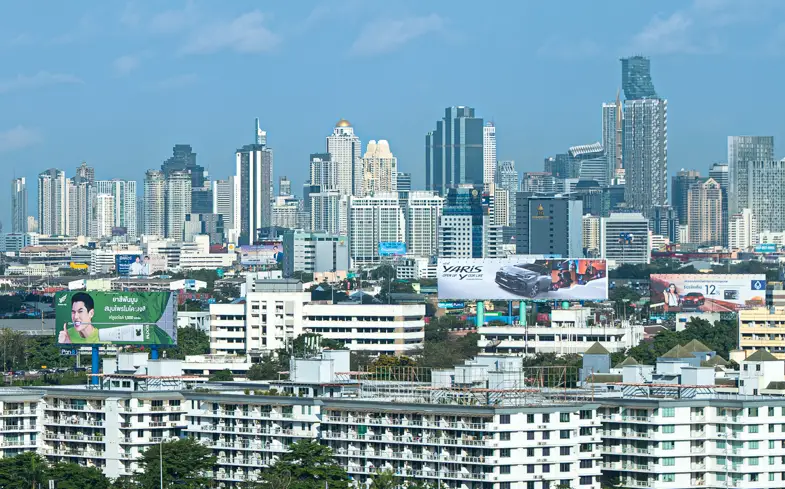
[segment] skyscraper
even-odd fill
[[[191,190],[192,175],[184,170],[176,170],[170,172],[166,180],[165,190],[166,226],[166,238],[172,238],[176,240],[182,240],[185,216],[190,213],[191,205]]]
[[[642,214],[634,212],[626,213],[611,213],[609,217],[602,218],[600,231],[601,257],[609,260],[613,260],[620,264],[648,264],[651,260],[651,251],[649,235],[649,222]]]
[[[579,258],[583,256],[583,244],[582,231],[583,227],[582,202],[565,197],[557,196],[524,198],[520,196],[518,202],[518,219],[516,227],[516,254],[551,254],[560,255],[565,258]]]
[[[363,157],[362,164],[363,170],[362,189],[361,194],[364,196],[397,191],[397,158],[394,157],[386,140],[380,140],[377,142],[373,140],[368,142],[367,149]]]
[[[45,235],[66,235],[68,230],[68,189],[64,171],[53,168],[38,174],[38,207],[39,233]]]
[[[770,136],[728,136],[728,179],[729,213],[734,214],[739,212],[741,208],[750,207],[745,203],[740,202],[740,192],[746,193],[746,189],[742,188],[741,175],[742,168],[739,163],[757,161],[761,162],[774,160],[774,138]]]
[[[399,192],[402,191],[412,191],[412,179],[411,181],[412,176],[410,172],[398,172],[396,175],[396,186]]]
[[[76,176],[89,183],[92,185],[95,181],[95,169],[87,165],[86,162],[82,162],[82,163],[76,170]]]
[[[235,204],[234,228],[239,230],[239,236],[240,244],[251,244],[260,237],[259,233],[264,228],[270,228],[272,221],[272,204],[274,199],[273,186],[273,150],[266,145],[266,134],[263,130],[260,137],[257,129],[257,142],[238,149],[236,153]]]
[[[650,60],[642,56],[634,56],[621,59],[622,67],[622,86],[626,100],[636,100],[657,98],[657,94],[654,88],[650,72]]]
[[[26,181],[24,177],[12,179],[11,206],[11,233],[24,233],[28,232],[27,219],[27,213],[28,201],[26,185]]]
[[[495,126],[493,122],[487,122],[483,128],[483,182],[487,188],[489,184],[494,183],[497,160],[496,141],[496,137]]]
[[[378,246],[380,242],[405,242],[405,224],[404,215],[399,204],[397,192],[379,192],[379,193],[362,197],[349,197],[348,215],[350,255],[353,266],[381,263],[381,257],[378,252]]]
[[[516,198],[517,194],[520,190],[520,180],[519,175],[515,167],[515,162],[511,160],[497,162],[495,172],[494,183],[497,189],[501,189],[507,191],[508,205],[508,221],[510,226],[515,226],[517,212],[516,205]]]
[[[622,59],[622,86],[626,99],[624,103],[623,162],[625,181],[625,200],[630,207],[648,217],[652,207],[666,205],[668,201],[667,182],[667,100],[658,97],[651,79],[649,58],[634,56]]]
[[[192,147],[186,144],[178,144],[173,147],[173,156],[164,161],[161,167],[164,176],[168,178],[169,174],[174,171],[184,171],[191,175],[191,182],[192,188],[203,188],[205,179],[204,168],[196,164],[196,158],[197,154],[193,152]]]
[[[112,180],[100,180],[95,183],[97,194],[107,194],[113,197],[112,202],[114,210],[113,226],[125,229],[126,235],[129,239],[134,240],[138,237],[136,206],[137,195],[136,190],[137,182],[134,180],[125,180],[116,179]]]
[[[235,177],[231,176],[225,180],[217,180],[213,181],[213,204],[212,213],[220,215],[224,224],[224,232],[225,236],[230,242],[234,242],[235,237],[233,232],[234,218],[234,199]]]
[[[728,227],[729,241],[728,246],[731,251],[736,250],[747,250],[758,244],[758,227],[756,218],[750,209],[742,209],[742,211],[731,216]]]
[[[575,172],[574,178],[581,180],[593,180],[599,183],[600,186],[606,186],[610,184],[607,168],[607,159],[604,148],[600,142],[589,144],[570,147],[567,154],[570,168],[575,169],[570,172]]]
[[[342,195],[360,195],[362,187],[363,174],[360,138],[354,134],[354,130],[348,120],[342,119],[337,122],[332,134],[326,138],[326,152],[332,155],[330,159],[334,162],[336,175],[335,182],[336,188]]]
[[[162,171],[154,170],[148,170],[145,175],[144,186],[144,199],[145,204],[144,215],[144,227],[146,235],[161,238],[165,237],[166,233],[166,180]]]
[[[334,190],[338,191],[338,174],[336,168],[336,163],[332,158],[331,153],[315,153],[310,155],[309,169],[310,175],[309,185],[319,186],[320,190]]]
[[[438,256],[446,258],[495,258],[501,256],[502,234],[502,227],[492,224],[489,206],[483,204],[482,183],[474,185],[465,184],[454,187],[448,189],[439,223],[438,242]]]
[[[484,127],[483,119],[475,117],[474,108],[459,106],[446,108],[444,118],[437,122],[436,130],[426,134],[426,189],[436,191],[445,196],[448,187],[464,184],[483,184],[485,154],[483,149]]]
[[[291,188],[291,181],[285,176],[281,176],[279,179],[279,189],[278,196],[288,196],[292,195]]]
[[[722,220],[723,224],[722,233],[722,245],[727,247],[728,243],[729,208],[730,205],[729,200],[729,178],[728,165],[724,163],[714,163],[709,171],[709,177],[715,180],[720,186],[722,193]]]
[[[406,211],[406,221],[407,229],[406,234],[407,254],[425,257],[437,256],[438,250],[438,228],[444,205],[444,198],[431,191],[412,191],[409,195]]]
[[[676,212],[680,224],[687,224],[688,220],[688,194],[689,190],[692,185],[701,181],[701,176],[699,171],[695,170],[687,170],[681,169],[676,175],[672,177],[671,194],[672,207]]]
[[[94,214],[91,223],[92,228],[90,235],[98,239],[112,237],[112,228],[116,226],[116,207],[114,196],[108,193],[97,193],[94,199]]]
[[[623,143],[623,108],[617,92],[616,102],[604,103],[602,107],[602,145],[605,153],[607,170],[607,181],[610,182],[614,179],[623,177],[623,155],[622,151]]]
[[[689,243],[701,246],[720,246],[722,242],[722,230],[723,226],[722,215],[722,191],[719,184],[711,178],[707,178],[691,185],[688,191],[688,218],[687,222],[689,235]]]
[[[776,161],[757,161],[739,160],[736,165],[734,174],[737,191],[730,194],[736,198],[737,205],[742,209],[749,208],[755,216],[758,224],[758,231],[765,231],[780,232],[785,231],[785,160]]]
[[[91,236],[93,229],[95,217],[94,207],[95,187],[86,179],[78,176],[67,180],[68,196],[68,215],[67,234],[70,236]]]

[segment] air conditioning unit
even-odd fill
[[[539,442],[538,441],[537,445],[540,446],[546,445],[547,443],[543,441]]]

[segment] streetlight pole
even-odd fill
[[[161,440],[159,446],[159,460],[160,482],[160,489],[163,489],[163,460],[162,456],[163,448],[163,437],[161,437]]]

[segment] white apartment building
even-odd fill
[[[510,226],[511,200],[510,193],[505,189],[494,186],[492,197],[492,210],[493,216],[492,223],[496,226]]]
[[[393,305],[387,304],[326,304],[310,303],[303,306],[302,332],[311,332],[339,342],[351,351],[363,351],[373,354],[384,354],[399,355],[422,348],[424,341],[424,326],[425,306],[421,304]]]
[[[584,255],[588,257],[596,257],[600,256],[601,248],[600,234],[601,224],[600,217],[587,214],[582,217],[582,247],[584,251]]]
[[[373,195],[384,192],[397,192],[397,158],[394,157],[390,149],[388,141],[384,140],[375,141],[371,139],[368,143],[366,152],[363,157],[362,164],[363,171],[362,180],[362,190],[360,195],[364,196]]]
[[[113,198],[114,226],[125,228],[127,235],[131,240],[135,240],[138,236],[137,229],[136,188],[137,182],[133,180],[122,180],[116,179],[108,181],[96,181],[95,186],[97,194],[110,194]]]
[[[143,217],[145,234],[162,240],[166,235],[166,180],[162,171],[156,170],[148,170],[145,175],[144,186],[144,213]]]
[[[348,121],[342,119],[337,122],[332,134],[326,138],[327,151],[332,157],[337,175],[335,188],[341,195],[360,195],[363,179],[362,149],[359,137],[354,134],[354,130]]]
[[[283,239],[284,258],[283,269],[284,275],[288,277],[297,272],[318,273],[325,272],[344,271],[349,269],[349,253],[348,238],[344,236],[333,235],[322,232],[306,232],[298,230],[285,233]]]
[[[612,325],[602,325],[590,326],[591,309],[587,308],[552,309],[549,325],[530,325],[524,326],[519,324],[498,326],[483,325],[477,329],[479,336],[478,345],[487,354],[515,355],[541,353],[552,353],[560,355],[585,353],[594,343],[599,343],[610,352],[619,352],[638,345],[643,338],[643,327],[625,323],[620,326]]]
[[[747,250],[754,247],[759,241],[757,220],[751,209],[745,208],[738,213],[731,216],[729,220],[728,231],[728,245],[730,250]]]
[[[439,196],[435,192],[419,191],[413,191],[409,193],[408,205],[406,209],[407,214],[406,225],[406,232],[407,254],[422,257],[429,257],[436,256],[438,251],[438,228],[444,204],[444,198]]]
[[[115,204],[113,195],[106,193],[100,193],[95,196],[94,203],[94,216],[93,216],[91,236],[100,239],[112,236],[112,228],[115,227]]]
[[[185,221],[185,215],[190,213],[191,207],[191,177],[190,173],[183,171],[172,171],[166,179],[166,206],[165,223],[166,237],[181,240],[183,236],[183,225]]]
[[[342,194],[337,190],[322,190],[321,192],[309,193],[311,230],[317,232],[325,232],[329,234],[347,234],[347,217],[348,197]]]
[[[292,196],[277,196],[273,205],[272,206],[272,226],[290,229],[297,229],[298,214],[300,211],[300,203]]]
[[[487,122],[483,128],[483,183],[486,187],[495,182],[495,177],[497,161],[496,133],[494,122]]]
[[[640,213],[611,213],[609,217],[601,219],[601,257],[622,264],[633,264],[650,263],[651,255],[651,249],[649,241],[649,221]]]
[[[237,233],[234,229],[235,222],[234,217],[234,201],[235,177],[231,176],[225,180],[216,180],[212,182],[213,196],[213,213],[223,217],[224,227],[224,233],[228,240],[236,244],[236,237]]]
[[[405,225],[404,214],[399,204],[398,194],[394,192],[380,192],[372,196],[354,197],[349,197],[349,235],[350,255],[353,266],[358,267],[380,263],[382,259],[378,251],[379,242],[403,242],[405,238]]]
[[[219,355],[243,355],[245,351],[246,325],[246,304],[242,303],[220,304],[209,304],[210,322],[210,350],[212,354]]]

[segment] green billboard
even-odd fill
[[[159,345],[170,346],[176,344],[175,297],[171,292],[98,292],[70,291],[56,293],[54,304],[55,309],[57,342],[62,345],[69,344],[96,345],[106,344],[121,345]]]

